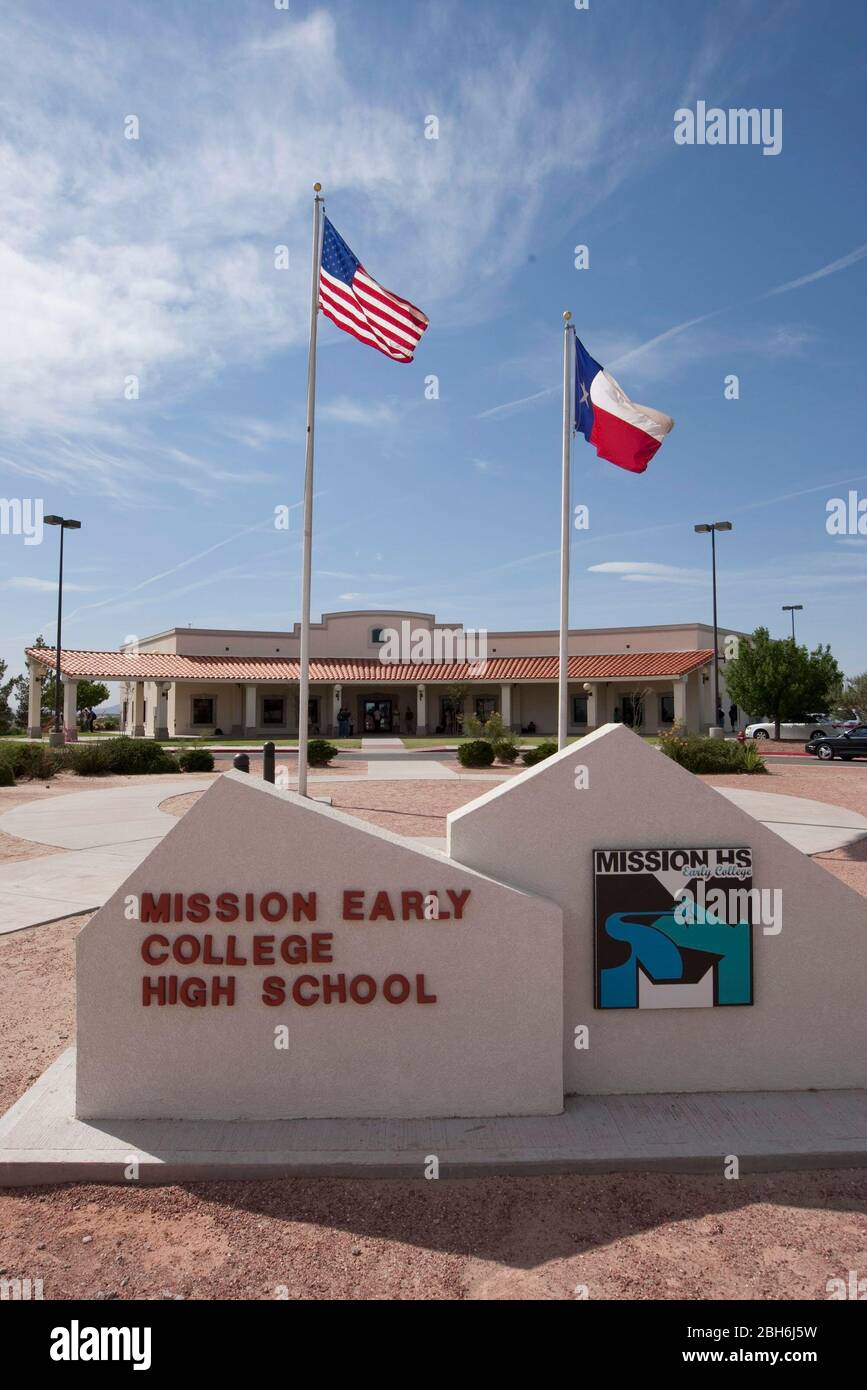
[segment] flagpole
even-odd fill
[[[573,356],[574,328],[570,325],[571,311],[564,311],[563,402],[562,487],[560,600],[559,662],[558,667],[558,748],[566,747],[568,733],[568,629],[571,517],[570,479],[571,463],[573,372]]]
[[[307,796],[310,608],[311,591],[314,442],[316,367],[316,358],[321,248],[321,208],[324,200],[320,196],[321,184],[317,182],[314,186],[314,208],[310,326],[307,393],[306,436],[306,457],[304,487],[301,638],[300,640],[298,758],[298,795]]]

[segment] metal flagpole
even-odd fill
[[[300,640],[298,762],[298,794],[307,796],[309,672],[309,646],[312,546],[314,443],[316,357],[321,249],[321,208],[324,201],[320,196],[321,184],[317,182],[314,186],[314,212],[310,327],[307,394],[306,458],[304,488],[304,502],[301,629]]]
[[[570,478],[573,417],[572,403],[573,395],[573,356],[574,328],[570,325],[571,311],[564,311],[563,408],[562,483],[561,555],[560,614],[558,685],[558,745],[560,749],[566,746],[568,733],[568,622],[571,522]]]

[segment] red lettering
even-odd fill
[[[233,934],[227,938],[227,944],[226,964],[232,966],[246,965],[247,961],[246,956],[239,956],[236,952],[236,947],[237,939]]]
[[[214,954],[213,945],[213,936],[207,933],[204,938],[202,961],[203,965],[221,965],[225,962],[223,956],[218,954]]]
[[[363,904],[364,894],[363,890],[343,890],[343,920],[358,921],[363,920]]]
[[[285,982],[281,977],[269,976],[264,980],[262,988],[262,1001],[269,1006],[279,1006],[285,1002]]]
[[[226,1006],[233,1006],[235,1002],[235,976],[228,976],[224,985],[219,977],[212,978],[211,1004],[215,1006],[221,1002],[221,998],[225,997]]]
[[[455,920],[462,920],[463,912],[464,907],[471,894],[471,890],[467,889],[457,892],[447,888],[447,893],[451,901],[454,908],[454,914]]]
[[[168,950],[169,942],[167,937],[157,934],[146,937],[142,943],[141,950],[142,957],[146,963],[153,964],[157,964],[164,963],[168,957]],[[150,951],[151,943],[155,943],[166,948],[165,952],[156,958]]]
[[[293,921],[298,922],[303,914],[308,921],[315,922],[317,919],[317,896],[315,891],[305,896],[300,893],[293,893],[292,900],[292,911]]]
[[[237,893],[221,893],[216,899],[217,907],[216,917],[222,922],[229,923],[237,920],[239,913]]]
[[[437,996],[434,994],[427,994],[425,988],[425,978],[424,974],[416,974],[416,996],[418,1004],[429,1004],[437,1002]]]
[[[183,921],[184,909],[184,897],[182,893],[175,893],[173,900],[174,904],[173,913],[173,922],[179,922]]]
[[[264,895],[261,901],[260,908],[262,916],[269,922],[279,922],[285,917],[288,911],[288,902],[284,894],[277,892],[269,892]],[[276,905],[274,911],[269,907],[272,902]]]
[[[340,1003],[347,1003],[346,975],[342,973],[335,977],[327,974],[322,977],[322,1002],[328,1005],[336,994]]]
[[[199,958],[201,951],[200,943],[195,936],[185,934],[177,937],[172,945],[172,954],[177,962],[183,964],[190,964],[196,962]]]
[[[209,895],[201,892],[197,892],[190,895],[188,900],[186,916],[187,920],[196,924],[204,923],[210,917],[210,899]]]
[[[305,1007],[312,1005],[318,1002],[319,997],[318,992],[308,996],[302,995],[301,990],[303,985],[308,984],[314,987],[314,990],[318,985],[318,981],[315,977],[308,975],[303,975],[296,978],[292,987],[292,999],[298,1004]]]
[[[350,995],[354,1002],[364,1004],[371,1002],[375,996],[377,988],[376,983],[369,975],[361,975],[353,978],[349,987]],[[367,986],[367,993],[361,994],[361,985]]]
[[[180,1002],[189,1007],[205,1007],[207,1003],[207,987],[205,981],[197,977],[187,977],[180,984]]]
[[[384,890],[377,893],[373,906],[370,913],[369,920],[373,921],[383,917],[391,921],[395,920],[388,893]]]
[[[298,935],[289,935],[280,942],[280,953],[283,960],[289,965],[307,963],[308,959],[307,943],[305,937]]]
[[[253,940],[253,964],[258,965],[274,963],[274,935],[268,936],[254,935]]]
[[[151,893],[143,893],[141,897],[141,922],[167,922],[171,921],[170,910],[170,894],[164,893],[155,899]]]
[[[401,975],[389,975],[383,983],[383,994],[387,1001],[396,1004],[403,1003],[409,995],[411,987],[408,979]]]
[[[401,893],[402,913],[402,921],[410,921],[410,913],[414,914],[416,920],[424,920],[424,898],[422,893],[417,891],[406,891]]]
[[[148,1007],[155,998],[157,1005],[164,1005],[166,1001],[166,977],[159,977],[155,982],[145,975],[142,979],[142,1005]]]
[[[331,952],[333,937],[333,933],[325,933],[313,932],[311,939],[311,962],[320,963],[330,963],[334,960]]]

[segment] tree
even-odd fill
[[[843,681],[842,673],[828,646],[818,646],[811,654],[806,647],[798,646],[789,638],[772,639],[767,628],[759,627],[752,636],[741,643],[739,656],[727,662],[725,676],[727,690],[735,703],[748,712],[764,715],[775,722],[775,738],[780,738],[780,723],[785,720],[800,720],[808,713],[825,711],[839,696]]]
[[[455,732],[461,732],[463,721],[463,711],[466,698],[473,688],[469,683],[454,683],[445,687],[444,694],[451,708],[452,716],[455,726]]]
[[[4,660],[0,659],[0,735],[9,732],[13,725],[14,719],[10,703],[10,696],[16,688],[17,678],[13,677],[4,682],[3,678],[6,674],[7,664]]]
[[[109,699],[110,693],[109,687],[103,683],[86,680],[79,680],[77,687],[76,711],[93,710]],[[55,711],[55,673],[53,669],[45,668],[41,692],[41,712],[44,717],[52,717]],[[18,700],[17,723],[26,729],[28,722],[29,696],[29,681],[27,676],[17,677],[16,686]],[[31,647],[37,649],[47,649],[47,645],[40,634]]]
[[[834,714],[838,713],[842,716],[849,717],[849,712],[855,710],[862,719],[867,718],[867,670],[859,675],[849,678],[846,683],[841,695],[834,707]]]

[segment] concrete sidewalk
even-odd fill
[[[74,1048],[63,1053],[0,1121],[0,1185],[15,1186],[61,1182],[126,1182],[130,1164],[137,1160],[137,1183],[162,1184],[221,1179],[261,1179],[291,1176],[423,1178],[430,1155],[439,1159],[439,1177],[626,1171],[712,1172],[723,1182],[726,1157],[737,1155],[741,1171],[858,1167],[867,1165],[867,1092],[862,1090],[597,1096],[570,1097],[560,1115],[504,1118],[238,1121],[78,1120],[74,1118]]]
[[[176,818],[158,808],[168,798],[205,790],[211,782],[187,777],[113,788],[88,790],[23,804],[0,816],[0,831],[25,840],[64,849],[68,852],[0,864],[0,934],[95,910],[107,900],[175,823]],[[845,846],[867,836],[867,818],[849,810],[800,797],[729,788],[717,788],[720,793],[808,855]],[[438,762],[369,760],[367,774],[343,774],[340,782],[438,780],[475,781],[481,793],[487,786],[506,779],[510,774],[470,771],[460,774]],[[422,843],[444,851],[445,838],[421,837]],[[311,783],[328,780],[327,769],[311,775]]]

